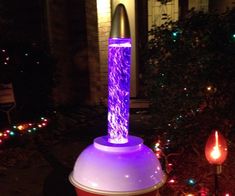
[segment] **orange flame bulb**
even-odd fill
[[[218,164],[218,165],[223,163],[227,157],[227,143],[225,139],[221,133],[217,130],[216,130],[212,132],[212,133],[209,137],[206,144],[205,151],[206,159],[207,159],[209,163],[214,164]]]

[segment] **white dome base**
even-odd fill
[[[74,169],[69,178],[71,183],[76,187],[91,193],[99,193],[103,195],[119,195],[121,194],[136,195],[147,192],[150,192],[157,189],[163,185],[165,181],[165,177],[160,164],[156,156],[151,149],[144,145],[141,138],[133,136],[128,136],[128,142],[124,144],[117,144],[109,143],[107,135],[95,139],[93,144],[87,147],[79,156],[74,166]]]

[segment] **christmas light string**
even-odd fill
[[[208,188],[204,185],[200,185],[198,181],[194,178],[190,177],[185,181],[185,185],[187,185],[186,189],[191,187],[191,192],[182,190],[184,189],[180,182],[175,175],[172,174],[173,172],[174,165],[169,161],[171,157],[178,156],[184,152],[182,151],[181,151],[177,153],[171,153],[167,154],[163,151],[166,151],[166,147],[167,147],[167,149],[170,144],[171,140],[167,139],[165,143],[161,141],[158,137],[156,144],[155,142],[153,149],[157,157],[161,162],[162,163],[162,167],[165,168],[165,171],[168,176],[167,184],[170,187],[174,190],[179,190],[182,195],[187,196],[199,196],[197,195],[204,196],[209,196],[210,193]],[[224,193],[224,196],[230,196],[230,193]]]
[[[7,54],[6,49],[3,49],[1,50],[3,58],[3,62],[1,62],[5,65],[8,65],[8,63],[10,59],[10,58]]]
[[[209,104],[206,103],[209,101],[205,100],[205,102],[202,102],[196,109],[192,109],[187,112],[183,113],[181,113],[177,115],[171,120],[169,122],[167,125],[169,126],[167,127],[173,127],[171,128],[177,129],[179,124],[185,120],[192,117],[196,116],[198,114],[202,113],[206,108]],[[216,90],[216,88],[212,85],[206,85],[205,88],[205,95],[207,96],[207,100]],[[189,91],[187,87],[184,87],[183,90],[186,93],[185,96],[189,97]],[[159,74],[162,75],[166,75],[164,74]]]
[[[208,109],[210,110],[214,103],[213,104],[214,99],[219,98],[216,92],[220,90],[218,85],[211,83],[206,83],[199,90],[201,96],[204,100],[200,103],[187,109],[178,113],[165,124],[167,129],[174,129],[173,131],[177,129],[179,130],[180,126],[183,127],[184,122],[191,119],[204,112]],[[173,175],[171,171],[173,170],[173,164],[169,160],[169,156],[172,156],[172,153],[167,148],[169,147],[169,143],[174,143],[175,141],[166,142],[166,138],[160,140],[158,137],[154,146],[153,145],[153,149],[157,157],[162,160],[162,164],[165,171],[169,176],[167,185],[171,186],[171,185],[179,188],[184,190],[184,187],[179,185],[180,181],[182,182],[182,180]],[[180,191],[180,195],[193,196],[207,196],[211,195],[208,188],[203,185],[199,185],[199,178],[197,182],[197,180],[191,177],[185,181],[188,186],[192,187],[193,191]],[[166,94],[169,89],[167,81],[167,73],[165,73],[161,70],[157,69],[157,74],[153,71],[154,79],[158,78],[156,83],[159,90]],[[191,97],[193,92],[190,87],[183,84],[186,86],[182,86],[177,93],[184,96],[181,96],[186,99]],[[181,38],[182,31],[177,28],[167,32],[171,34],[172,43],[177,43]],[[155,67],[159,68],[161,63],[161,56],[159,59],[155,55],[149,59],[149,63],[151,67]],[[155,36],[156,43],[154,42],[155,46],[150,44],[150,48],[154,50],[160,48],[162,49],[162,45],[158,44],[158,39],[162,38],[155,33],[154,36]],[[201,37],[196,36],[192,41],[192,45],[197,46],[202,44]],[[229,196],[230,193],[223,192],[223,196]],[[235,33],[232,33],[233,42],[235,40]],[[188,128],[187,126],[183,128]],[[175,186],[177,184],[180,186]],[[161,52],[158,54],[162,54]],[[156,88],[156,86],[153,87]]]
[[[13,137],[21,136],[22,135],[28,133],[33,133],[40,129],[41,129],[47,126],[48,122],[48,119],[44,117],[42,117],[36,122],[20,123],[12,126],[8,128],[1,130],[0,131],[0,145],[4,143],[7,140]],[[1,64],[6,67],[11,66],[10,60],[12,60],[12,57],[10,57],[8,48],[2,47],[0,49],[0,57],[1,55],[0,64]],[[34,53],[36,52],[32,51],[32,53],[28,48],[27,50],[22,53],[19,54],[24,57],[26,58],[24,59],[29,59],[30,56],[36,58],[32,60],[33,62],[31,63],[40,64],[40,60],[38,56],[37,58]],[[24,73],[24,69],[21,68],[18,70],[20,74],[22,74]]]
[[[186,181],[186,182],[187,187],[182,189],[182,182],[181,184],[179,179],[178,181],[176,176],[171,174],[171,171],[173,171],[173,164],[169,162],[169,157],[172,156],[178,156],[182,153],[170,153],[168,154],[163,151],[165,151],[169,148],[171,140],[165,138],[166,142],[162,142],[158,137],[157,141],[154,146],[154,151],[156,155],[159,159],[163,159],[162,163],[166,173],[169,177],[167,184],[174,190],[180,190],[181,188],[181,192],[183,195],[190,196],[195,196],[199,194],[201,196],[207,196],[210,194],[210,190],[206,187],[199,184],[196,179],[189,177]],[[212,84],[207,84],[204,88],[205,98],[205,102],[201,103],[198,108],[194,109],[192,109],[187,113],[181,113],[177,115],[172,120],[167,123],[167,126],[172,128],[175,129],[179,128],[179,125],[185,120],[189,118],[191,118],[205,111],[206,107],[208,107],[210,100],[210,96],[214,94],[217,90],[217,88]],[[187,189],[188,186],[189,188],[190,186],[193,191],[189,192],[184,192],[183,189]],[[187,87],[183,87],[184,92],[185,90],[186,96],[190,96],[189,95],[187,91],[189,91]],[[231,195],[228,193],[224,193],[224,196]],[[167,87],[162,84],[161,83],[161,87]],[[161,77],[166,75],[161,73]]]
[[[168,179],[167,183],[169,187],[170,187],[174,190],[181,191],[179,192],[185,196],[195,196],[199,194],[197,193],[200,193],[200,196],[208,196],[209,192],[209,189],[203,186],[200,186],[199,191],[199,192],[195,192],[184,191],[180,182],[175,175],[172,175],[174,165],[169,161],[170,157],[177,156],[178,156],[183,153],[183,151],[176,153],[170,153],[168,154],[164,153],[165,148],[162,141],[159,139],[158,139],[154,146],[154,151],[161,162],[162,158],[163,159],[162,163],[166,173],[168,175]],[[186,180],[186,184],[188,188],[190,187],[193,188],[199,183],[196,180],[196,179],[190,177]],[[167,141],[167,145],[168,147],[170,141],[168,138]]]
[[[4,143],[7,140],[11,138],[16,136],[20,136],[24,134],[31,133],[33,133],[47,126],[48,124],[48,119],[44,117],[41,117],[39,121],[31,123],[24,123],[13,125],[11,128],[3,130],[0,130],[0,145]]]
[[[185,185],[182,185],[181,180],[178,180],[177,176],[172,173],[174,165],[169,161],[169,157],[174,156],[178,156],[182,153],[169,153],[168,155],[169,150],[168,149],[172,140],[164,137],[164,141],[158,138],[153,148],[154,151],[158,159],[163,159],[162,164],[165,169],[166,174],[169,176],[167,183],[172,189],[180,191],[183,195],[190,196],[198,195],[203,196],[208,196],[210,192],[208,188],[203,185],[201,186],[197,180],[191,177],[187,178]],[[198,107],[193,109],[189,109],[189,111],[182,112],[178,114],[174,117],[167,123],[167,127],[174,129],[178,129],[181,124],[186,120],[194,117],[204,112],[206,108],[210,106],[210,99],[218,89],[215,84],[207,83],[202,89],[204,96],[204,102],[199,103]],[[159,83],[160,88],[167,88],[167,84],[163,83],[166,79],[166,74],[161,72],[158,76],[162,79]],[[190,89],[186,86],[182,88],[182,90],[186,97],[190,97]],[[194,190],[190,192],[186,191],[184,193],[184,189]],[[231,195],[228,193],[224,193],[224,195]]]

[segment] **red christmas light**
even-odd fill
[[[206,158],[210,164],[215,164],[219,165],[223,163],[226,160],[228,151],[227,150],[227,143],[225,139],[221,133],[217,130],[214,130],[210,136],[209,137],[206,144],[205,150],[205,154]]]
[[[208,188],[204,187],[201,187],[200,192],[199,190],[200,196],[208,196],[208,192],[209,192]]]

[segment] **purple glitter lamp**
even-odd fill
[[[79,156],[74,166],[73,172],[70,175],[69,179],[76,189],[77,195],[82,196],[105,195],[131,195],[152,196],[156,195],[157,189],[163,185],[165,181],[165,177],[160,164],[157,158],[151,149],[144,145],[141,138],[133,136],[128,136],[129,114],[130,90],[131,45],[131,41],[128,18],[125,8],[123,4],[119,4],[116,9],[112,20],[112,24],[109,42],[108,93],[108,135],[96,138],[92,145],[88,146]]]
[[[130,76],[131,54],[131,42],[130,38],[109,38],[109,60],[108,77],[108,90],[109,94],[108,99],[108,124],[109,142],[114,143],[127,143],[128,141],[129,104],[130,96]]]

